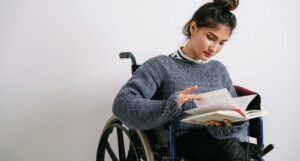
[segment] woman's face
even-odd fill
[[[203,61],[208,60],[220,51],[223,47],[225,43],[228,39],[230,36],[231,31],[229,27],[224,25],[218,25],[218,26],[214,28],[210,28],[204,27],[198,28],[195,23],[196,22],[192,22],[190,26],[191,36],[189,40],[183,50],[183,52],[192,58],[195,59],[200,60],[198,59],[205,60]]]

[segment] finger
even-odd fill
[[[206,121],[205,124],[207,126],[205,127],[210,126],[210,121]]]
[[[185,89],[180,92],[180,93],[185,94],[191,93],[192,92],[198,88],[198,86],[194,85],[196,86],[192,86]]]
[[[182,107],[182,103],[177,103],[178,107],[182,108],[180,107]]]
[[[238,109],[233,110],[239,113],[243,116],[245,116],[245,114],[240,108],[236,108]]]
[[[224,119],[224,123],[225,122],[231,123],[231,120],[227,119]]]
[[[186,97],[186,96],[182,94],[179,94],[177,100],[178,101],[176,101],[178,106],[181,107],[183,103],[184,105]]]
[[[213,125],[216,126],[222,126],[222,123],[218,121],[213,121]]]
[[[208,128],[209,124],[207,120],[204,125],[205,125],[206,128],[207,126]]]
[[[214,125],[212,121],[208,121],[208,126],[213,126]]]
[[[232,126],[231,121],[227,119],[224,120],[225,126]]]
[[[177,100],[177,104],[181,106],[182,105],[188,101],[188,98],[186,97],[182,97]]]
[[[177,104],[180,108],[186,101],[184,99],[181,99],[177,101]]]

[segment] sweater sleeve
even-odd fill
[[[153,100],[152,98],[161,84],[163,80],[163,76],[162,69],[159,69],[159,65],[155,62],[151,61],[148,61],[140,67],[134,74],[131,78],[121,89],[117,95],[114,101],[113,106],[113,112],[124,124],[130,128],[135,129],[143,130],[152,129],[159,127],[176,117],[180,116],[181,112],[180,108],[178,108],[176,101],[177,100],[178,92],[176,92],[169,97],[168,99],[164,100]]]

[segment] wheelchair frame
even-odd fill
[[[132,130],[123,125],[121,121],[115,116],[111,116],[104,126],[100,139],[97,151],[97,156],[96,161],[105,161],[105,150],[107,151],[113,161],[131,161],[136,160],[140,161],[141,159],[147,161],[154,161],[155,155],[151,148],[150,143],[147,137],[143,131],[137,130]],[[263,129],[263,120],[260,116],[259,118],[253,119],[249,121],[250,123],[248,132],[248,136],[257,138],[257,145],[262,149],[259,151],[254,159],[258,161],[264,161],[263,156],[275,147],[271,144],[264,148]],[[171,124],[169,127],[169,156],[155,156],[165,161],[169,160],[174,161],[176,160],[175,152],[176,146],[176,129]],[[234,86],[237,92],[238,96],[243,96],[253,94],[257,94],[257,95],[247,108],[248,109],[260,109],[261,98],[257,93],[248,90],[242,87],[238,86]],[[108,139],[114,128],[118,129],[117,130],[118,148],[119,156],[119,160],[110,146]],[[140,66],[136,64],[136,60],[134,56],[131,52],[124,52],[119,55],[121,59],[126,58],[130,58],[132,63],[131,67],[132,69],[132,74]],[[128,154],[126,158],[126,155],[123,134],[127,135],[130,142]]]

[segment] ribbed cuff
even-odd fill
[[[164,112],[168,115],[173,117],[174,118],[180,116],[181,112],[182,112],[181,108],[177,105],[177,100],[179,95],[179,91],[174,93],[169,97],[168,101],[167,99],[166,108],[166,112]]]

